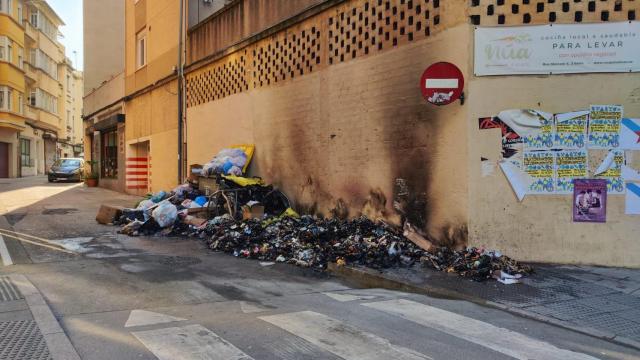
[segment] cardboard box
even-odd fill
[[[205,219],[199,218],[192,216],[189,215],[184,218],[184,223],[198,227],[202,226],[203,224],[207,222],[207,220]]]
[[[111,205],[106,205],[102,204],[100,208],[96,217],[96,221],[101,224],[113,224],[122,214],[124,207]]]
[[[264,206],[259,204],[257,204],[250,206],[246,205],[242,207],[243,216],[243,220],[254,219],[262,219],[264,215]]]

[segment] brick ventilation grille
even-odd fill
[[[13,301],[22,299],[23,297],[17,287],[12,283],[8,277],[0,277],[0,301]]]
[[[440,0],[353,0],[334,8],[249,46],[229,56],[187,75],[186,87],[187,107],[196,106],[250,90],[270,86],[305,75],[326,67],[383,51],[429,37],[437,30],[440,23]]]
[[[544,24],[551,23],[583,23],[617,21],[631,21],[636,19],[640,10],[640,0],[634,0],[469,0],[470,4],[469,10],[471,23],[475,25],[488,26],[509,25]]]
[[[360,1],[356,6],[346,6],[341,8],[336,15],[328,18],[328,61],[330,65],[370,54],[430,36],[432,28],[440,23],[440,0],[402,0],[396,1],[380,0]]]
[[[0,360],[13,360],[18,359],[41,360],[39,359],[47,360],[52,359],[46,344],[45,340],[36,324],[34,320],[23,320],[19,321],[12,321],[0,322]]]
[[[221,99],[225,97],[247,91],[249,84],[246,75],[246,66],[247,52],[245,49],[242,54],[233,58],[217,62],[208,67],[194,76],[187,76],[186,81],[187,106],[191,106]]]

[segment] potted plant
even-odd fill
[[[98,184],[98,180],[99,176],[97,171],[95,171],[95,166],[97,163],[97,161],[87,161],[86,163],[89,167],[90,168],[86,169],[85,178],[85,182],[88,187],[96,187]]]

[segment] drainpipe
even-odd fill
[[[183,108],[183,81],[184,76],[183,53],[182,55],[183,47],[183,37],[184,15],[184,0],[180,0],[179,18],[179,33],[178,56],[178,65],[177,69],[178,85],[178,155],[178,184],[181,184],[183,180]]]

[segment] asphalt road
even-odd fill
[[[89,189],[77,184],[47,184],[44,178],[0,180],[0,228],[49,240],[79,253],[73,255],[19,241],[5,234],[3,240],[13,265],[0,267],[0,275],[24,274],[41,293],[82,359],[450,359],[640,359],[640,353],[605,341],[466,302],[377,289],[357,289],[326,275],[282,264],[261,263],[210,252],[198,240],[154,237],[131,238],[116,234],[117,228],[95,224],[94,218],[100,203],[132,204],[135,198],[101,189]]]

